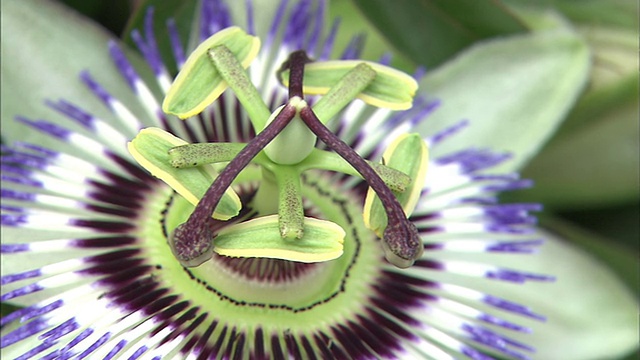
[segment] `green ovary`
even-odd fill
[[[274,331],[295,330],[305,332],[322,327],[360,312],[372,290],[368,287],[378,276],[383,255],[377,239],[371,231],[365,228],[362,219],[362,199],[348,198],[349,193],[337,187],[335,182],[314,174],[303,179],[302,193],[320,217],[336,223],[345,230],[344,254],[336,260],[314,264],[305,264],[306,269],[287,280],[274,281],[250,279],[228,266],[218,257],[196,268],[184,269],[173,256],[167,242],[165,234],[187,219],[194,207],[163,184],[158,184],[158,190],[148,203],[146,221],[141,227],[143,242],[146,250],[149,263],[162,266],[155,271],[155,278],[174,293],[189,301],[211,317],[248,329],[260,327]],[[257,181],[260,173],[254,171],[239,177],[244,182]]]

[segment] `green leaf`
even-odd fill
[[[564,136],[555,139],[524,170],[523,175],[535,179],[536,187],[519,194],[519,200],[533,200],[544,203],[548,206],[561,209],[601,206],[638,200],[638,175],[640,164],[640,156],[638,150],[640,146],[638,121],[639,115],[638,91],[636,82],[636,101],[627,103],[618,108],[614,108],[594,122],[589,123]]]
[[[506,35],[526,31],[525,27],[501,2],[493,0],[401,0],[392,2],[384,0],[353,0],[366,17],[377,26],[395,48],[410,57],[413,61],[430,67],[440,64],[456,53],[474,42],[491,37]]]
[[[343,50],[348,46],[355,36],[360,35],[365,36],[364,42],[362,46],[361,58],[375,61],[387,54],[394,48],[393,44],[388,41],[378,28],[364,17],[353,0],[329,0],[329,16],[331,20],[340,19],[340,30],[336,35],[331,58],[339,58]],[[391,60],[391,66],[404,71],[414,71],[416,66],[414,62],[410,61],[403,53],[395,52]]]
[[[566,0],[555,0],[554,2],[557,9],[561,11],[570,19],[574,22],[584,24],[589,26],[598,25],[609,25],[619,27],[625,27],[637,31],[639,23],[638,12],[638,2],[626,0],[609,0],[605,1],[591,0],[584,1]]]
[[[570,209],[556,213],[564,220],[614,242],[614,245],[624,246],[638,250],[638,240],[640,236],[640,208],[637,201],[630,201],[611,207],[602,207],[585,210],[574,210]]]
[[[559,131],[558,136],[568,134],[573,130],[588,122],[599,119],[615,109],[638,100],[638,56],[637,31],[630,31],[599,27],[593,28],[579,28],[578,30],[592,50],[594,59],[588,87],[586,92],[581,98]]]
[[[546,30],[561,29],[569,30],[573,28],[572,23],[560,13],[552,9],[541,6],[535,6],[539,3],[533,4],[530,2],[520,3],[516,0],[514,2],[506,1],[510,9],[515,14],[524,22],[531,32],[538,32]]]
[[[108,53],[107,42],[114,39],[106,31],[76,13],[50,1],[26,0],[2,0],[2,53],[12,55],[2,57],[1,92],[1,120],[0,124],[3,140],[10,143],[14,140],[13,135],[18,133],[21,140],[45,146],[60,146],[58,141],[34,131],[26,131],[23,125],[12,120],[18,115],[34,118],[51,120],[78,131],[80,126],[56,113],[44,105],[44,99],[56,100],[63,99],[78,104],[85,110],[100,118],[118,123],[116,116],[95,96],[91,93],[78,77],[81,71],[87,70],[110,92],[118,95],[119,99],[140,119],[145,119],[148,115],[125,81],[119,74]],[[135,54],[126,53],[134,65],[141,62]],[[143,76],[151,74],[143,71]]]
[[[81,13],[87,17],[92,19],[102,25],[112,33],[117,33],[121,32],[133,11],[130,0],[114,0],[107,2],[79,0],[59,0],[60,3]]]
[[[637,65],[637,34],[630,31],[606,28],[585,28],[580,31],[593,50],[594,62],[587,92],[583,95],[553,138],[524,171],[524,175],[536,181],[536,188],[512,195],[513,199],[544,202],[547,206],[559,209],[578,208],[591,208],[597,206],[610,206],[620,202],[638,201],[637,180],[640,162],[638,151],[639,143],[638,139],[639,95]]]
[[[159,128],[145,128],[130,142],[128,148],[131,154],[137,162],[154,176],[158,177],[193,205],[197,205],[218,175],[217,171],[210,165],[204,165],[194,168],[187,168],[179,169],[172,166],[169,151],[174,147],[187,144],[186,142]],[[220,220],[227,220],[237,215],[242,207],[239,197],[232,189],[228,188],[214,211],[213,217]]]
[[[243,222],[238,224],[225,227],[214,240],[214,251],[221,255],[239,257],[254,257],[273,258],[301,262],[321,262],[335,259],[342,255],[345,232],[341,227],[332,222],[306,217],[304,221],[304,236],[300,239],[285,239],[281,237],[277,215],[271,215]]]
[[[429,97],[441,100],[443,105],[419,126],[421,133],[431,133],[465,119],[470,119],[470,126],[434,150],[434,156],[467,147],[490,148],[500,151],[508,151],[514,154],[514,159],[495,169],[503,171],[511,171],[524,165],[544,144],[564,118],[585,85],[590,65],[589,50],[581,38],[569,31],[557,30],[512,37],[480,43],[467,50],[458,57],[428,74],[421,83],[422,89]],[[434,130],[433,125],[438,123],[438,128]]]

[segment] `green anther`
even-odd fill
[[[241,68],[247,68],[258,53],[260,46],[260,40],[256,37],[249,35],[237,27],[230,27],[216,33],[199,45],[190,55],[169,89],[161,107],[165,113],[172,114],[184,119],[197,114],[201,112],[224,92],[228,85],[210,59],[208,53],[211,48],[222,45],[228,49],[236,60],[241,64]],[[268,111],[264,119],[269,116]]]
[[[210,59],[222,77],[233,91],[247,113],[257,134],[266,126],[266,121],[271,115],[271,113],[265,104],[257,90],[248,77],[246,72],[234,53],[224,45],[211,48],[208,53]]]
[[[218,173],[212,166],[208,165],[187,169],[178,169],[170,165],[169,150],[175,147],[187,144],[186,142],[159,128],[144,128],[128,145],[128,150],[138,163],[153,175],[162,180],[193,205],[197,204],[208,189]],[[223,195],[213,214],[214,219],[227,220],[237,215],[241,208],[241,202],[238,195],[229,187]]]
[[[207,164],[211,164],[230,161],[247,145],[243,143],[194,143],[171,148],[168,152],[171,166],[178,168],[189,168]]]
[[[304,234],[304,210],[302,200],[300,175],[294,167],[288,166],[278,165],[276,171],[274,171],[279,192],[278,207],[278,213],[279,225],[281,237],[285,239],[302,238]]]
[[[214,240],[214,251],[221,255],[235,257],[249,257],[274,258],[307,263],[327,261],[335,259],[342,255],[345,232],[341,227],[332,222],[311,218],[304,218],[304,236],[300,239],[291,240],[283,239],[280,235],[278,215],[269,215],[226,227],[219,232]]]
[[[424,141],[418,133],[400,135],[383,154],[383,160],[386,166],[396,169],[411,176],[412,181],[405,191],[401,193],[393,192],[408,217],[414,209],[419,199],[426,175],[428,162],[428,149]],[[373,190],[370,188],[367,194],[363,211],[364,222],[366,226],[375,232],[378,236],[382,236],[387,225],[387,218],[382,203]]]
[[[360,93],[356,97],[373,106],[397,110],[405,110],[410,108],[418,85],[414,78],[400,71],[386,66],[371,62],[359,60],[315,62],[305,64],[303,90],[305,94],[317,95],[328,94],[331,88],[338,84],[344,76],[361,64],[365,64],[375,71],[376,75],[374,80]],[[280,73],[281,82],[287,87],[289,73],[287,69]],[[328,121],[325,114],[315,114],[324,122]],[[334,112],[323,109],[319,109],[329,113]]]
[[[345,75],[334,85],[328,91],[312,108],[316,115],[325,124],[329,121],[346,106],[353,100],[366,88],[373,82],[376,77],[376,73],[373,68],[365,63],[360,63]]]
[[[297,165],[301,172],[312,169],[330,170],[354,176],[362,177],[360,173],[355,169],[343,158],[336,153],[318,149],[315,149],[304,161]],[[366,161],[374,170],[391,190],[398,192],[404,192],[407,187],[411,182],[411,177],[402,172],[382,164]]]

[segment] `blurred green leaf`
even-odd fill
[[[574,22],[588,25],[609,26],[617,26],[629,28],[637,30],[638,26],[638,2],[631,0],[582,0],[578,1],[574,0],[554,0],[553,3],[558,9]]]
[[[571,135],[555,139],[535,158],[523,172],[524,176],[535,179],[536,187],[523,193],[521,199],[534,199],[554,208],[606,206],[621,202],[638,201],[638,169],[640,162],[638,150],[640,146],[638,122],[638,111],[639,103],[635,101],[613,109],[597,120],[575,130]],[[638,95],[638,89],[636,84],[636,100]]]
[[[606,87],[631,76],[637,76],[638,70],[638,33],[637,29],[630,30],[626,29],[619,29],[603,27],[592,27],[586,26],[577,28],[579,32],[585,39],[592,49],[594,54],[594,64],[590,90],[595,90],[606,89]]]
[[[582,96],[577,103],[556,135],[560,141],[566,137],[571,137],[573,132],[590,123],[599,121],[610,113],[615,110],[638,102],[638,83],[639,79],[637,74],[633,74],[621,80],[604,88],[592,90]]]
[[[532,32],[536,32],[554,30],[559,30],[563,29],[568,30],[572,30],[573,28],[572,24],[560,13],[552,9],[544,9],[528,6],[519,6],[511,5],[511,10],[518,15],[521,20],[526,23],[528,27]]]
[[[605,238],[610,239],[621,246],[625,246],[629,248],[638,249],[640,238],[640,208],[637,201],[631,201],[611,207],[601,207],[592,209],[580,210],[569,209],[557,212],[557,216],[582,228],[599,235]]]
[[[340,18],[340,30],[337,34],[333,51],[332,58],[338,58],[342,52],[355,35],[365,35],[365,42],[362,51],[362,58],[369,60],[376,61],[384,55],[390,52],[393,47],[374,25],[364,17],[359,9],[352,0],[330,0],[329,15],[331,19]],[[414,72],[416,65],[403,54],[399,52],[394,52],[391,64],[394,67],[407,72]]]
[[[63,4],[78,11],[84,15],[93,19],[105,27],[113,33],[119,33],[125,25],[132,9],[131,10],[133,0],[113,0],[109,1],[89,0],[58,0]]]
[[[630,103],[637,103],[638,97],[638,84],[637,33],[633,31],[621,30],[606,28],[580,28],[580,33],[586,40],[593,52],[593,64],[588,88],[559,130],[555,137],[570,136],[572,131],[589,122],[598,120],[614,110]]]
[[[639,99],[637,64],[637,33],[629,30],[599,27],[580,27],[578,32],[588,43],[593,53],[593,64],[587,89],[549,144],[522,173],[536,182],[536,188],[510,195],[511,199],[521,201],[539,201],[552,208],[565,210],[591,208],[631,202],[638,200],[637,179],[639,169],[638,138]]]
[[[144,27],[145,17],[150,6],[154,8],[153,29],[160,53],[165,63],[169,65],[169,70],[172,75],[177,72],[167,28],[167,21],[174,18],[179,36],[184,46],[188,44],[189,35],[195,22],[196,8],[198,4],[198,0],[144,0],[130,18],[122,34],[123,40],[133,48],[136,47],[131,35],[131,31],[136,29],[144,35]]]
[[[405,54],[415,62],[431,67],[438,65],[462,49],[475,42],[483,39],[526,31],[524,24],[516,17],[499,0],[400,0],[396,1],[376,0],[353,0],[366,17],[374,24],[396,49]]]
[[[525,7],[541,9],[553,9],[560,12],[575,24],[584,25],[591,27],[598,26],[626,28],[634,30],[638,29],[638,2],[631,0],[538,0],[534,1],[528,0],[502,0],[507,6]]]
[[[434,150],[434,156],[468,147],[489,148],[513,153],[515,158],[498,169],[511,171],[524,165],[545,143],[565,117],[585,85],[590,65],[588,48],[579,36],[567,30],[556,30],[516,36],[483,42],[475,45],[441,67],[427,74],[421,84],[421,90],[432,98],[441,99],[442,105],[420,127],[421,132],[427,134],[466,119],[470,119],[470,126]]]

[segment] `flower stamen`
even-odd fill
[[[243,169],[252,161],[262,164],[263,181],[254,200],[255,210],[264,215],[278,213],[281,239],[302,239],[304,235],[304,212],[298,177],[305,167],[304,162],[314,152],[317,135],[353,168],[352,172],[360,174],[378,195],[387,218],[377,234],[383,238],[386,257],[392,264],[402,268],[409,267],[424,251],[416,228],[407,219],[402,206],[380,175],[362,158],[324,125],[354,99],[366,91],[365,100],[377,106],[406,107],[414,93],[415,81],[404,74],[376,64],[363,62],[331,63],[327,68],[317,67],[312,72],[313,81],[319,84],[325,96],[316,103],[321,119],[303,98],[305,89],[305,64],[315,65],[303,50],[293,51],[278,71],[279,80],[287,80],[289,102],[268,116],[268,110],[235,54],[223,43],[212,42],[212,46],[207,50],[202,49],[194,55],[200,58],[206,53],[214,69],[198,70],[225,82],[220,84],[231,87],[242,105],[246,108],[258,136],[248,144],[226,144],[219,148],[212,148],[208,145],[171,149],[169,156],[174,167],[193,167],[205,162],[231,161],[208,189],[187,221],[174,230],[169,241],[176,257],[186,266],[198,266],[207,260],[214,250],[213,240],[220,225],[210,218],[223,193]],[[396,191],[405,189],[402,178],[409,184],[417,180],[400,173],[392,182]],[[265,191],[268,184],[275,185],[279,199],[273,199],[273,191]],[[263,160],[254,159],[263,149],[266,156]],[[393,94],[389,94],[386,84],[401,84],[391,86]],[[274,201],[278,202],[277,211],[270,204]],[[234,37],[243,38],[243,33],[237,33]],[[323,74],[328,76],[326,83]]]
[[[197,266],[208,260],[213,252],[212,240],[215,236],[212,227],[211,215],[226,190],[236,177],[263,148],[279,134],[294,117],[297,111],[296,105],[291,104],[295,98],[286,105],[282,109],[272,122],[239,152],[237,156],[227,165],[204,195],[186,222],[178,226],[170,236],[170,241],[174,254],[183,265],[190,267]]]
[[[422,254],[424,250],[422,241],[415,226],[407,219],[401,206],[391,191],[373,168],[350,147],[329,130],[317,117],[310,107],[300,110],[300,116],[309,128],[313,132],[328,146],[341,156],[355,168],[379,197],[387,214],[388,223],[383,236],[383,247],[386,259],[397,267],[404,268],[410,267]]]
[[[405,268],[410,266],[422,255],[424,248],[416,228],[406,217],[401,205],[384,182],[371,166],[350,147],[329,130],[318,118],[312,109],[308,106],[301,109],[299,115],[311,131],[327,145],[353,166],[363,177],[379,197],[386,211],[388,223],[383,236],[383,246],[387,260],[398,267]],[[309,59],[303,51],[297,51],[292,53],[288,61],[284,64],[283,68],[289,67],[289,86],[290,96],[302,92],[304,68]]]

